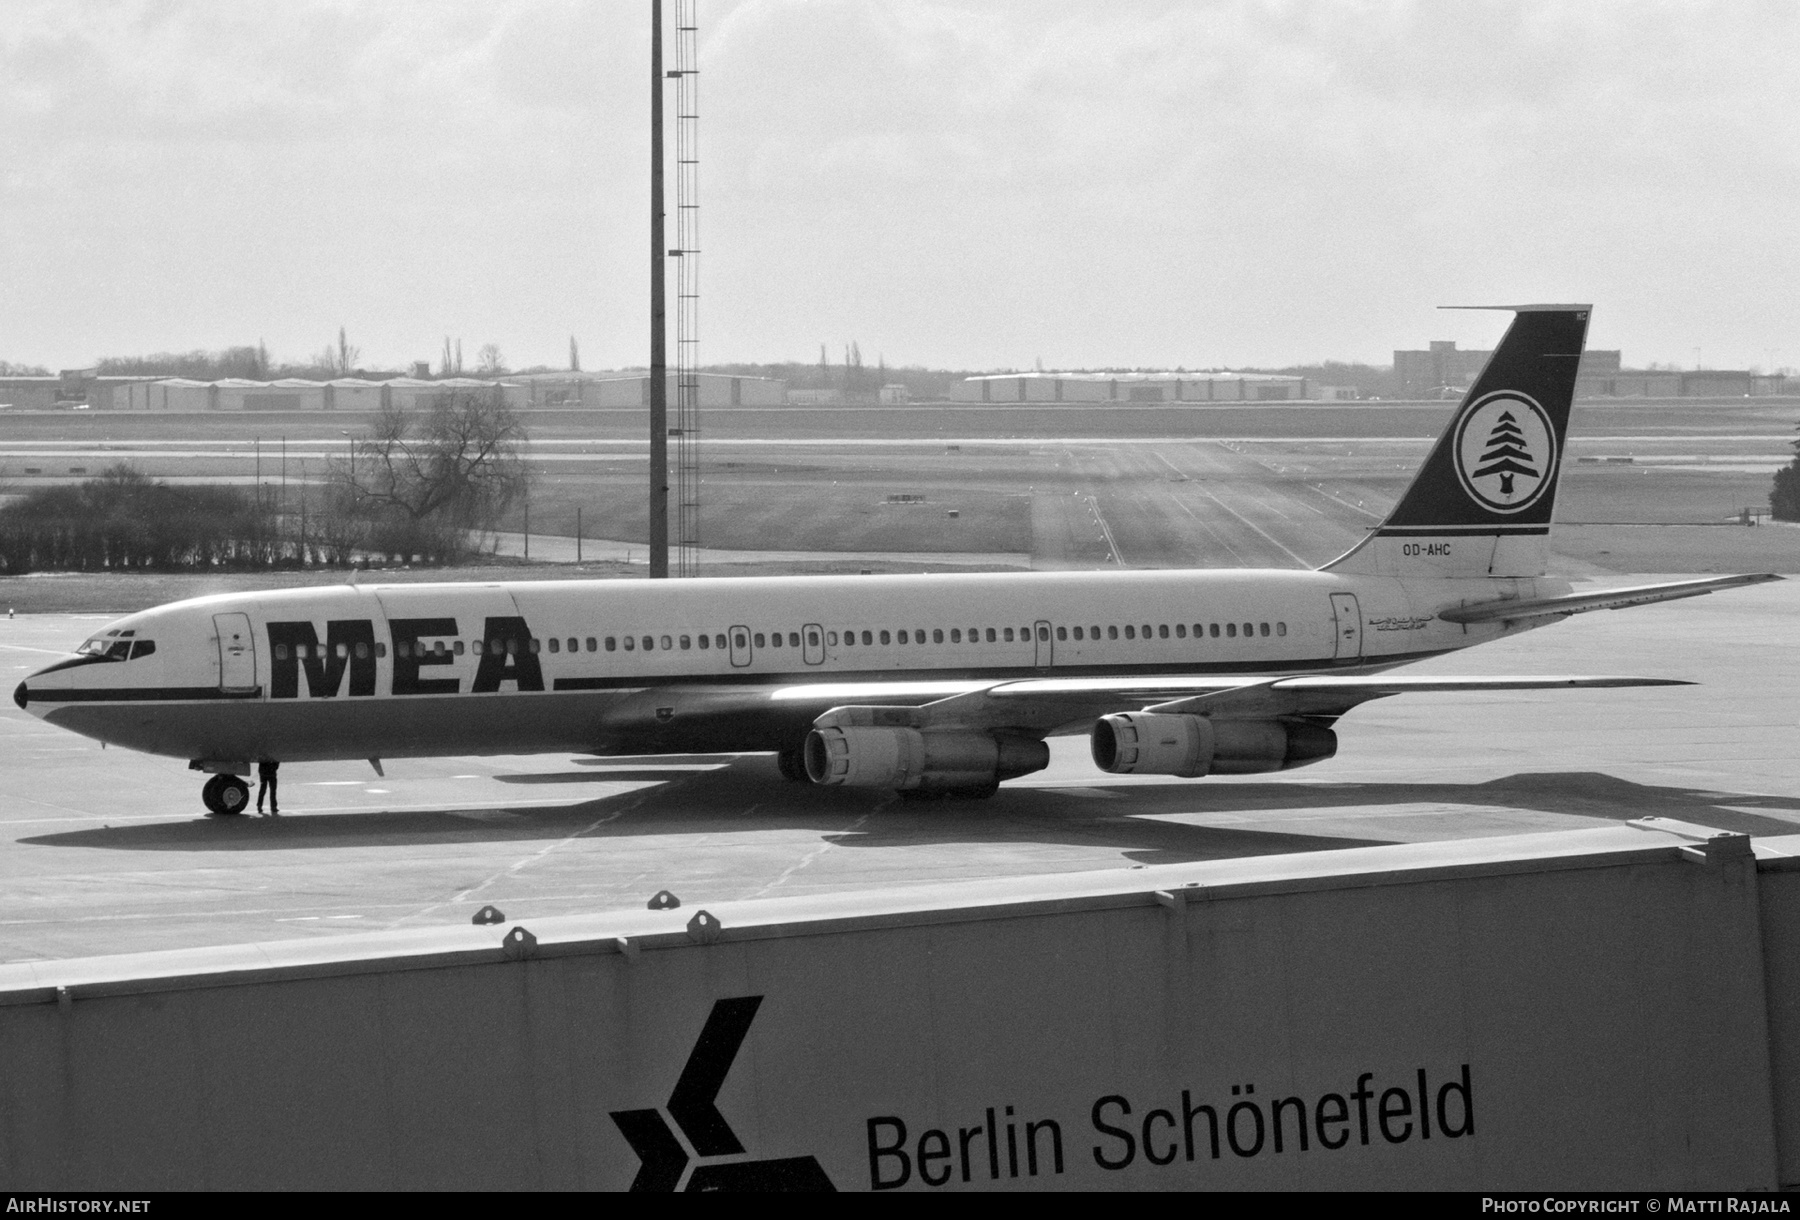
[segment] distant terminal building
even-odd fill
[[[1468,387],[1492,355],[1490,350],[1459,350],[1454,341],[1431,341],[1427,350],[1395,350],[1393,367],[1399,398],[1420,399],[1441,397],[1443,390]]]
[[[58,379],[53,377],[8,376],[0,379],[0,407],[21,410],[50,410],[58,404]]]
[[[347,377],[325,380],[287,378],[265,381],[232,378],[213,381],[147,377],[98,377],[82,371],[57,377],[0,377],[0,407],[19,410],[82,409],[163,412],[258,412],[371,411],[392,407],[423,408],[445,393],[469,391],[493,394],[514,409],[634,407],[648,405],[650,380],[646,374],[529,374],[491,379],[397,377],[378,379]],[[787,383],[776,379],[704,373],[698,375],[701,409],[784,404]],[[676,379],[669,375],[670,403],[676,401]]]
[[[524,388],[508,381],[461,378],[427,380],[404,377],[379,380],[347,377],[328,380],[289,378],[266,381],[233,378],[207,382],[180,378],[166,378],[132,384],[111,406],[118,410],[188,413],[201,412],[259,412],[372,411],[390,407],[408,408],[429,405],[437,396],[462,390],[498,394],[507,405],[522,409],[528,405]]]
[[[1432,341],[1426,350],[1395,350],[1394,355],[1394,373],[1401,399],[1428,399],[1445,397],[1465,389],[1474,381],[1493,353],[1487,350],[1458,349],[1454,341]],[[1620,378],[1621,354],[1618,350],[1589,349],[1583,355],[1578,376],[1577,396],[1612,393],[1599,387]],[[1666,391],[1671,396],[1680,393],[1677,387]]]
[[[506,380],[525,386],[529,406],[536,408],[557,406],[595,408],[648,406],[651,380],[647,372],[586,374],[560,372],[517,375]],[[704,372],[697,374],[700,409],[786,405],[788,399],[787,382],[782,379]],[[675,374],[668,374],[668,393],[671,406],[676,402],[677,382]]]
[[[0,407],[22,411],[80,407],[105,410],[122,407],[129,388],[149,379],[136,377],[96,377],[91,370],[72,370],[56,376],[0,377]]]
[[[1620,350],[1589,349],[1582,355],[1575,392],[1579,398],[1624,397],[1640,398],[1737,397],[1792,394],[1797,388],[1793,380],[1778,374],[1764,375],[1745,370],[1632,370],[1623,368]],[[1493,353],[1489,351],[1458,349],[1453,341],[1431,341],[1427,350],[1394,351],[1394,372],[1401,399],[1426,399],[1446,397],[1468,388]]]
[[[950,387],[950,401],[975,403],[1072,402],[1115,403],[1285,401],[1306,400],[1320,387],[1303,377],[1269,374],[1204,371],[1190,372],[1071,373],[1037,372],[972,376]]]
[[[1578,381],[1577,394],[1583,397],[1629,397],[1664,398],[1668,397],[1729,398],[1791,395],[1800,389],[1800,383],[1781,374],[1761,374],[1748,370],[1633,371],[1626,370],[1590,377],[1584,364],[1582,379]]]

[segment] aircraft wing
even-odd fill
[[[1226,721],[1302,717],[1327,724],[1364,702],[1399,694],[1688,685],[1678,680],[1627,676],[1413,676],[1361,672],[1355,675],[1052,677],[1013,680],[953,679],[798,683],[777,687],[680,685],[626,692],[595,723],[595,747],[611,752],[777,749],[792,746],[828,714],[863,724],[913,728],[1005,731],[1039,737],[1088,732],[1097,718],[1114,713],[1141,711],[1200,714]],[[757,726],[762,744],[745,747],[746,726]]]
[[[1287,716],[1334,719],[1365,701],[1406,693],[1602,688],[1689,685],[1683,680],[1624,676],[1323,676],[1220,680],[1177,677],[1127,680],[1093,678],[1016,680],[988,685],[910,707],[882,706],[878,696],[843,700],[837,708],[859,706],[887,714],[874,716],[869,722],[908,727],[1006,729],[1044,735],[1084,731],[1098,716],[1129,711],[1200,714],[1220,719],[1264,719]],[[799,699],[804,687],[778,692],[776,698]]]
[[[1621,588],[1594,593],[1574,594],[1542,599],[1507,599],[1474,603],[1441,611],[1437,617],[1452,623],[1465,624],[1562,616],[1602,609],[1619,609],[1706,594],[1716,590],[1781,580],[1781,575],[1761,573]]]

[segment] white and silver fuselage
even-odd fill
[[[845,703],[919,704],[994,682],[1050,676],[1268,675],[1378,670],[1480,643],[1522,628],[1494,623],[1463,626],[1440,620],[1439,611],[1477,600],[1555,596],[1569,587],[1560,579],[1410,579],[1296,570],[1206,570],[338,586],[204,597],[124,617],[78,655],[34,674],[14,693],[18,703],[52,723],[118,746],[212,763],[569,751],[632,753],[791,749],[821,712]]]

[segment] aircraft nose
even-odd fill
[[[14,701],[20,709],[27,709],[29,700],[29,692],[27,683],[21,682],[16,688],[13,694]]]

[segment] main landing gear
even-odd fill
[[[228,774],[217,774],[207,781],[202,791],[203,802],[208,811],[217,815],[234,815],[241,814],[250,801],[249,787],[240,777]]]

